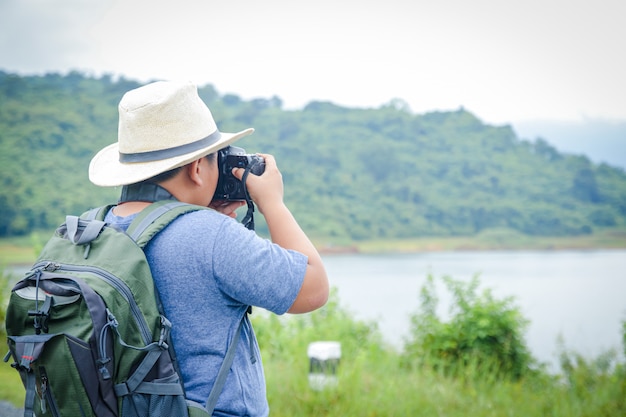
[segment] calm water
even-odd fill
[[[386,255],[330,255],[324,257],[332,286],[337,288],[341,305],[356,315],[359,319],[376,321],[385,339],[400,348],[409,332],[409,315],[417,311],[419,304],[419,292],[429,272],[436,277],[447,275],[457,280],[470,280],[472,276],[479,274],[480,288],[490,288],[497,299],[513,296],[522,313],[530,322],[526,336],[528,346],[538,360],[555,365],[559,334],[563,338],[566,348],[590,357],[611,348],[621,349],[621,321],[626,319],[626,250],[604,250],[598,251],[519,252],[464,252]],[[446,314],[450,299],[443,286],[438,291],[442,317]]]

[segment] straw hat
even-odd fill
[[[133,184],[180,166],[184,165],[218,150],[255,131],[251,127],[237,133],[225,133],[219,131],[209,109],[198,95],[196,86],[187,82],[174,82],[158,81],[127,92],[120,101],[119,108],[118,142],[104,148],[92,158],[89,168],[89,180],[98,186],[115,186]]]

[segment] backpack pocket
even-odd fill
[[[118,417],[118,403],[113,391],[113,380],[105,377],[102,370],[106,369],[110,374],[115,362],[97,353],[112,351],[113,340],[112,335],[102,338],[99,330],[106,321],[106,315],[93,310],[93,300],[99,305],[99,310],[105,310],[103,301],[92,292],[86,296],[77,278],[73,280],[68,277],[54,275],[40,270],[16,284],[12,292],[6,318],[9,345],[14,361],[13,367],[19,371],[26,392],[24,408],[39,417],[74,416],[93,416]],[[87,303],[88,298],[92,303]]]
[[[116,416],[118,410],[109,408],[103,403],[98,391],[103,388],[96,377],[85,381],[85,367],[92,367],[95,373],[95,366],[88,343],[65,334],[45,334],[47,335],[9,336],[9,347],[15,362],[12,366],[20,371],[21,378],[26,391],[24,409],[32,411],[37,417],[59,417],[63,415],[88,416]],[[64,367],[58,367],[61,362]],[[94,373],[87,372],[93,377]]]

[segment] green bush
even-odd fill
[[[499,300],[494,297],[489,289],[477,294],[479,283],[477,275],[468,282],[457,281],[449,277],[443,277],[442,281],[452,296],[449,321],[445,322],[437,316],[438,300],[433,276],[429,274],[426,284],[422,287],[420,295],[421,302],[420,311],[411,316],[410,338],[406,346],[406,357],[413,363],[434,368],[446,374],[462,375],[472,368],[472,375],[488,374],[498,377],[507,377],[517,380],[526,374],[533,363],[532,357],[525,343],[523,335],[528,322],[513,303],[512,296]]]
[[[265,314],[261,311],[252,314],[256,336],[263,351],[263,357],[272,358],[289,359],[293,354],[306,357],[308,344],[315,341],[333,340],[341,343],[343,354],[351,357],[358,356],[360,352],[374,346],[379,347],[382,343],[380,333],[375,323],[371,323],[355,320],[352,314],[340,305],[336,289],[333,289],[326,305],[321,309],[309,314],[280,316]]]
[[[567,395],[579,402],[584,402],[589,408],[605,410],[607,415],[626,415],[626,367],[619,359],[619,355],[617,349],[610,349],[593,358],[588,358],[576,352],[568,350],[564,347],[561,340],[559,360],[562,371],[562,377]],[[626,328],[623,334],[626,338]]]

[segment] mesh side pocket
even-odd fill
[[[162,394],[165,392],[172,392],[180,390],[180,383],[176,374],[166,378],[154,380],[150,382],[144,383],[140,386],[137,392],[126,395],[122,398],[122,417],[143,417],[147,416],[154,417],[188,417],[187,402],[182,394]]]
[[[175,416],[188,417],[187,405],[183,396],[162,395],[152,394],[144,394],[136,393],[124,397],[122,401],[122,417],[143,417],[147,416],[154,417],[170,417]]]
[[[200,404],[196,402],[189,400],[187,400],[188,409],[189,415],[189,417],[210,417],[210,416],[206,408],[205,408]]]

